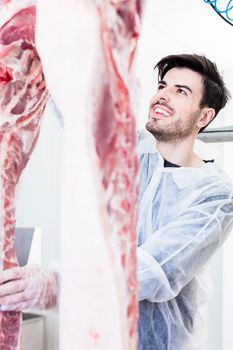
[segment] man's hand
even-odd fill
[[[29,265],[22,268],[18,267],[6,270],[0,272],[0,309],[3,311],[14,311],[45,310],[57,306],[58,302],[58,276],[56,271],[36,265]]]

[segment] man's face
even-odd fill
[[[201,113],[199,106],[202,96],[203,88],[202,75],[187,68],[173,68],[165,74],[164,79],[159,82],[157,91],[150,101],[149,120],[146,125],[147,130],[151,132],[155,136],[158,141],[171,142],[185,139],[192,134],[196,134],[197,130],[196,122]]]

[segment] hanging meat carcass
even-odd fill
[[[20,176],[34,148],[38,138],[41,119],[48,96],[39,58],[35,48],[34,40],[36,11],[34,1],[24,0],[0,1],[0,176],[0,263],[1,269],[7,269],[18,265],[14,245],[15,211],[15,202]],[[21,316],[20,312],[0,312],[0,350],[15,350],[20,348],[20,332]]]
[[[136,350],[137,298],[136,267],[136,239],[135,234],[137,191],[137,163],[135,147],[136,128],[131,106],[130,76],[140,25],[142,6],[142,1],[130,0],[122,1],[98,0],[61,0],[58,7],[56,0],[39,0],[36,39],[48,86],[53,98],[64,117],[65,134],[63,171],[62,232],[62,286],[60,312],[60,349],[105,350]]]

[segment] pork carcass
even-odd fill
[[[18,265],[14,245],[15,211],[15,202],[20,176],[37,141],[41,119],[48,96],[39,58],[35,48],[34,42],[36,9],[33,1],[25,0],[0,1],[0,175],[0,259],[1,269],[7,269]],[[0,350],[14,350],[20,348],[20,332],[21,316],[19,312],[0,312]]]
[[[136,235],[135,231],[137,194],[137,161],[135,149],[135,122],[131,107],[132,103],[129,88],[131,78],[130,74],[140,27],[142,0],[81,0],[61,0],[58,7],[56,0],[38,0],[36,40],[49,90],[64,118],[65,134],[63,169],[62,236],[62,286],[60,312],[60,349],[105,350],[136,350],[137,335]]]

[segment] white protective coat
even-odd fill
[[[206,280],[207,268],[211,257],[220,248],[232,229],[233,223],[233,183],[224,172],[213,163],[209,162],[200,167],[164,167],[164,160],[157,150],[154,137],[148,133],[141,133],[138,148],[138,154],[140,158],[140,198],[138,224],[138,255],[139,307],[139,350],[198,350],[202,349],[203,339],[203,326],[201,310],[203,305],[206,301],[206,292],[208,284]]]

